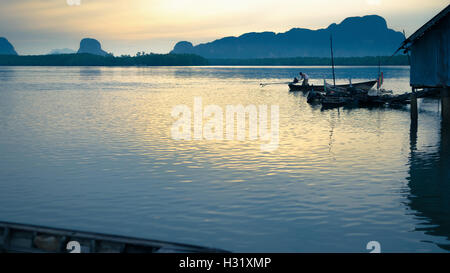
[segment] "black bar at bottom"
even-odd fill
[[[334,271],[338,268],[364,270],[368,269],[382,270],[398,268],[404,270],[422,265],[428,268],[431,264],[435,268],[440,262],[445,266],[450,254],[323,254],[276,254],[272,253],[264,254],[248,253],[244,254],[232,253],[223,254],[0,254],[0,263],[5,267],[10,265],[16,270],[23,266],[30,266],[34,269],[43,269],[47,270],[56,269],[60,272],[63,268],[76,269],[80,272],[98,270],[105,272],[111,270],[129,272],[251,272],[312,272],[330,269]]]

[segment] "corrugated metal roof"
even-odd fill
[[[410,46],[417,40],[423,36],[429,29],[440,21],[448,15],[450,11],[450,5],[449,5],[420,28],[404,41],[403,42],[396,52],[397,52],[402,49],[405,49],[405,52],[409,50]]]

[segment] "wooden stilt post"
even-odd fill
[[[418,115],[417,99],[417,95],[414,87],[412,88],[411,99],[410,97],[411,103],[411,121],[416,123],[417,125]]]
[[[444,168],[448,168],[450,165],[450,87],[447,86],[441,90],[441,99],[442,107],[441,114],[442,112],[441,130],[440,153],[440,157],[442,161],[441,166],[445,166]],[[447,169],[447,180],[444,175],[443,181],[448,181],[448,177],[450,177],[450,173]]]
[[[448,125],[450,125],[450,87],[446,87],[441,89],[441,104],[442,108],[441,109],[442,119],[442,123]]]

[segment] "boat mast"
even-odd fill
[[[377,88],[378,90],[381,86],[381,59],[379,55],[378,58],[378,79]]]
[[[330,33],[330,41],[331,53],[332,69],[333,79],[333,83],[334,87],[336,86],[335,81],[335,73],[334,62],[333,47],[332,36]]]

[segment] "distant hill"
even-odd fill
[[[103,50],[102,49],[100,42],[98,40],[90,38],[83,38],[80,43],[80,47],[77,53],[86,53],[96,55],[105,56],[109,54]]]
[[[5,38],[4,37],[0,37],[0,55],[18,55],[11,43]]]
[[[53,49],[49,54],[49,55],[66,54],[73,54],[77,52],[78,51],[76,51],[72,49],[66,48],[62,48],[64,49]]]
[[[331,24],[327,29],[312,30],[301,28],[295,28],[283,33],[266,32],[258,33],[247,33],[237,37],[227,37],[210,42],[193,46],[191,42],[184,41],[177,43],[171,53],[181,53],[196,54],[209,59],[245,59],[268,58],[311,57],[330,57],[330,34],[333,34],[333,44],[335,56],[340,57],[385,56],[391,55],[405,38],[403,34],[388,28],[385,19],[375,14],[362,17],[348,17],[339,24]]]

